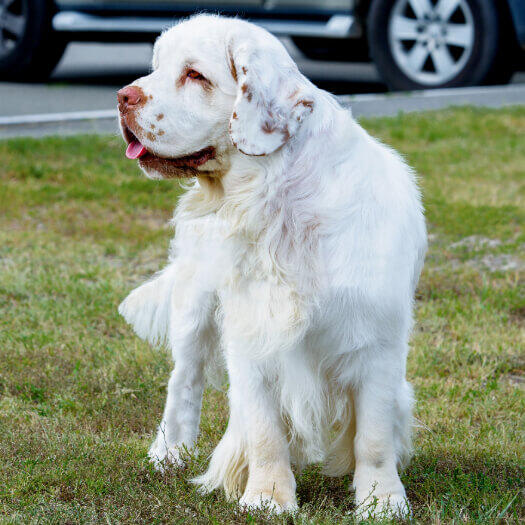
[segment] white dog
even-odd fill
[[[198,15],[163,33],[154,46],[153,72],[118,92],[122,133],[128,144],[127,153],[150,178],[192,177],[175,213],[176,232],[167,268],[131,293],[121,305],[119,310],[140,336],[156,344],[164,342],[171,348],[176,366],[169,380],[166,407],[150,457],[161,468],[165,461],[180,464],[179,450],[194,447],[197,436],[207,364],[224,364],[229,377],[229,420],[227,430],[212,456],[208,471],[196,480],[207,491],[222,486],[229,497],[239,497],[241,505],[289,511],[297,507],[292,463],[299,468],[311,462],[324,462],[325,473],[338,476],[353,471],[358,512],[406,514],[410,511],[397,470],[409,460],[412,394],[405,373],[414,293],[426,251],[426,232],[420,197],[413,172],[396,153],[369,136],[330,94],[316,88],[300,72],[280,42],[264,30],[241,20]]]

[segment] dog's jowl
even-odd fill
[[[317,88],[302,75],[280,42],[266,31],[241,20],[200,15],[179,24],[164,33],[155,43],[152,73],[118,91],[121,130],[127,145],[126,154],[152,179],[186,178],[187,190],[179,201],[174,218],[176,229],[167,267],[133,292],[121,303],[120,312],[141,337],[172,350],[175,366],[169,380],[166,407],[149,457],[160,468],[182,464],[181,452],[196,445],[204,386],[212,363],[225,369],[229,383],[229,422],[225,434],[215,448],[207,471],[195,480],[206,490],[222,488],[243,507],[269,506],[275,512],[297,509],[293,468],[321,461],[327,474],[340,475],[352,472],[357,511],[360,515],[406,515],[410,512],[398,471],[410,460],[412,392],[405,373],[414,294],[426,251],[426,232],[420,197],[413,173],[397,153],[370,137],[331,95]]]

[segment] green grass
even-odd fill
[[[265,523],[264,515],[241,513],[219,493],[200,497],[188,480],[205,469],[208,456],[224,431],[227,417],[224,392],[209,391],[205,395],[199,454],[185,470],[158,474],[147,464],[146,453],[161,414],[170,364],[167,352],[154,350],[137,339],[116,311],[125,294],[164,264],[171,232],[165,226],[180,191],[175,183],[147,181],[123,155],[123,144],[118,137],[76,137],[39,140],[19,139],[0,143],[0,479],[0,521],[7,523]],[[400,150],[420,174],[431,237],[430,250],[417,295],[417,320],[407,372],[417,394],[415,456],[403,477],[418,523],[516,523],[523,519],[523,413],[525,304],[522,277],[516,269],[490,271],[486,262],[503,260],[515,265],[524,246],[525,111],[524,107],[501,110],[465,109],[363,121],[371,133]],[[313,466],[297,477],[300,511],[294,518],[274,518],[275,523],[352,523],[351,478],[327,479]],[[489,246],[477,237],[470,243],[453,244],[473,234],[502,241]]]

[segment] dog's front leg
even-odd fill
[[[368,372],[364,372],[358,386],[354,391],[356,416],[355,457],[356,462],[354,478],[357,512],[362,517],[390,518],[394,516],[406,517],[410,512],[404,489],[396,467],[404,460],[403,456],[409,453],[411,398],[410,388],[404,377],[403,357],[399,355],[380,355],[369,360],[367,368]]]
[[[161,470],[164,466],[164,461],[180,466],[184,464],[180,456],[181,452],[185,449],[190,450],[194,446],[198,432],[202,398],[204,386],[203,363],[199,357],[191,359],[178,359],[168,381],[167,397],[162,420],[159,426],[156,437],[149,451],[149,456],[157,468]]]
[[[187,316],[188,322],[184,324],[184,316],[173,322],[171,342],[175,366],[169,378],[167,390],[167,398],[162,420],[159,426],[156,438],[149,451],[150,458],[158,468],[162,469],[166,461],[179,466],[184,464],[179,454],[185,450],[191,450],[194,446],[198,435],[202,400],[205,380],[204,375],[204,362],[217,344],[215,330],[207,318],[198,323],[190,317],[196,313],[192,313]]]
[[[297,508],[295,493],[296,484],[291,468],[287,438],[277,402],[271,393],[259,364],[245,356],[229,352],[227,358],[230,383],[230,406],[232,411],[238,411],[239,418],[242,423],[242,433],[245,443],[248,465],[248,476],[245,490],[239,502],[241,506],[258,508],[263,507],[270,507],[274,512],[291,511]]]

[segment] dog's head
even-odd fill
[[[118,94],[121,131],[128,145],[126,154],[129,158],[138,159],[139,165],[148,176],[154,178],[184,177],[198,175],[219,176],[228,170],[232,155],[265,155],[273,153],[295,136],[303,120],[313,109],[312,86],[299,72],[295,64],[279,41],[263,29],[240,20],[206,15],[199,15],[179,24],[162,34],[154,45],[153,72],[120,90]]]

